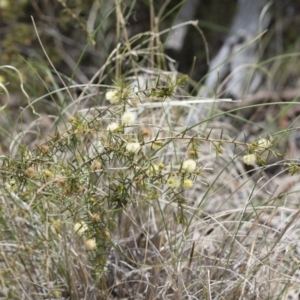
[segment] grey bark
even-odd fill
[[[187,26],[183,26],[171,31],[169,37],[169,38],[166,44],[166,48],[174,50],[178,52],[182,50],[184,44],[184,40],[188,30]],[[199,4],[200,0],[187,0],[180,13],[174,25],[178,25],[187,21],[191,20],[195,17]]]
[[[267,29],[271,19],[271,14],[268,8],[272,3],[272,1],[266,0],[238,0],[238,8],[231,25],[230,32],[221,48],[210,64],[208,74],[204,83],[204,89],[199,90],[199,96],[206,97],[219,97],[222,91],[225,91],[236,99],[242,98],[246,93],[252,93],[257,90],[261,82],[261,76],[257,70],[255,70],[255,65],[258,60],[258,49],[259,39],[254,41],[263,31]],[[187,26],[174,30],[171,35],[165,47],[178,51],[182,49],[187,30]],[[176,22],[176,25],[194,18],[199,5],[200,0],[187,0]],[[190,124],[194,124],[199,118],[199,113],[207,117],[211,109],[207,103],[197,107],[196,110],[191,111],[188,119]]]
[[[262,12],[270,0],[239,0],[238,5],[238,10],[231,25],[230,33],[218,53],[211,62],[209,69],[208,75],[205,81],[206,91],[203,95],[208,96],[213,96],[218,86],[227,75],[230,74],[228,81],[224,86],[234,98],[241,98],[246,91],[251,93],[257,89],[260,83],[261,79],[258,73],[252,74],[253,67],[257,62],[257,50],[259,41],[252,42],[256,37],[266,29],[270,22],[271,16],[270,11],[267,9],[263,15]],[[253,75],[253,79],[249,78]]]
[[[261,74],[255,68],[258,58],[258,51],[259,40],[255,40],[261,33],[267,29],[271,19],[271,14],[268,7],[273,1],[263,0],[239,0],[237,13],[236,13],[231,26],[229,34],[220,50],[210,63],[209,70],[204,85],[204,89],[200,90],[198,96],[207,97],[214,97],[219,98],[222,91],[226,91],[229,95],[235,99],[241,99],[245,94],[255,92],[258,88],[261,82]],[[188,118],[188,124],[191,125],[197,123],[201,117],[208,118],[212,107],[206,104],[199,104],[197,108],[190,111]]]

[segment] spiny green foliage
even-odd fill
[[[280,155],[275,149],[276,140],[270,136],[251,143],[239,142],[221,135],[219,139],[211,136],[212,132],[205,136],[202,131],[188,135],[188,128],[178,129],[170,123],[168,128],[155,127],[145,123],[138,113],[139,106],[161,103],[162,106],[180,96],[160,88],[169,85],[175,91],[180,80],[174,79],[175,83],[159,81],[159,76],[152,86],[138,90],[127,82],[116,80],[114,86],[103,90],[108,104],[102,107],[68,117],[68,128],[62,131],[59,127],[53,136],[48,138],[33,149],[20,143],[17,157],[2,156],[1,177],[0,188],[3,196],[14,208],[10,211],[4,211],[3,217],[11,214],[15,227],[19,228],[17,233],[7,225],[1,235],[1,240],[13,240],[23,245],[24,250],[20,251],[22,259],[30,260],[31,255],[39,257],[40,252],[47,253],[36,264],[40,265],[49,264],[50,251],[59,251],[59,246],[63,239],[72,240],[75,233],[75,241],[89,252],[89,257],[92,267],[88,272],[104,290],[107,273],[107,259],[112,247],[118,252],[124,253],[114,236],[118,229],[118,225],[131,209],[144,208],[138,212],[142,214],[150,207],[157,216],[161,210],[164,215],[168,205],[175,208],[177,222],[187,229],[195,215],[187,214],[186,210],[189,205],[186,192],[198,182],[202,184],[203,189],[211,189],[205,181],[211,169],[203,166],[201,154],[204,144],[210,144],[215,153],[215,159],[226,155],[226,145],[231,144],[241,148],[240,157],[244,163],[256,168],[264,168],[269,160]],[[297,164],[286,161],[286,168],[292,175],[300,172]],[[55,269],[48,268],[46,279],[55,276]],[[21,229],[18,219],[26,219],[27,224]],[[63,269],[58,273],[65,276]],[[38,229],[45,226],[45,231]],[[60,262],[62,267],[66,262]],[[56,293],[55,288],[51,293]]]
[[[192,187],[195,181],[205,181],[207,171],[201,163],[200,146],[199,141],[210,143],[214,146],[217,156],[224,153],[223,146],[227,143],[235,143],[244,146],[250,153],[242,158],[246,164],[255,165],[255,159],[260,166],[266,164],[261,162],[263,153],[275,153],[272,149],[272,139],[264,139],[248,144],[223,139],[217,140],[197,134],[191,137],[186,134],[186,130],[176,133],[172,127],[168,131],[154,130],[138,121],[137,107],[146,101],[142,94],[149,101],[170,101],[173,95],[169,92],[174,89],[177,83],[183,83],[179,78],[174,85],[167,83],[171,88],[164,89],[156,81],[156,85],[145,90],[135,91],[127,84],[119,82],[115,87],[106,91],[106,98],[111,104],[89,116],[79,114],[69,117],[69,129],[63,132],[58,131],[54,136],[32,150],[23,145],[19,146],[19,156],[15,158],[4,157],[1,169],[2,177],[2,191],[11,199],[16,192],[28,211],[42,211],[47,203],[49,213],[57,213],[66,212],[78,232],[85,237],[87,248],[97,252],[93,262],[99,275],[103,273],[107,250],[111,244],[110,233],[116,228],[123,211],[139,203],[155,207],[157,201],[163,198],[177,206],[177,219],[179,223],[186,224],[185,207],[186,201],[184,191]],[[54,216],[51,221],[56,231],[59,231],[59,222]],[[174,155],[166,159],[166,154],[171,144]],[[183,146],[186,154],[175,155]],[[55,211],[51,210],[51,205],[55,205]],[[249,159],[249,155],[254,155],[254,159]]]

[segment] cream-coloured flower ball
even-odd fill
[[[88,228],[87,224],[83,221],[79,222],[78,222],[74,224],[74,231],[75,233],[80,235],[84,234],[84,232],[88,230]]]
[[[133,154],[137,154],[139,152],[140,148],[141,148],[139,143],[137,142],[133,142],[131,143],[127,143],[126,147],[126,151],[129,153]]]
[[[95,239],[89,239],[85,241],[85,246],[87,250],[95,250],[97,246]]]
[[[128,126],[133,124],[135,120],[135,115],[133,113],[129,112],[125,112],[121,117],[121,121],[123,125]]]
[[[247,165],[255,166],[256,158],[255,154],[249,154],[244,156],[243,157],[243,162]]]
[[[106,100],[110,102],[112,104],[118,104],[120,101],[119,92],[116,90],[108,90],[106,93]]]
[[[192,159],[188,159],[184,161],[182,165],[182,169],[185,171],[192,173],[194,170],[195,172],[196,166],[196,162]]]
[[[110,123],[107,127],[107,131],[113,132],[117,130],[119,128],[119,124],[115,122]]]
[[[263,138],[264,139],[260,139],[257,143],[259,149],[257,150],[263,150],[269,148],[272,144],[270,140]]]

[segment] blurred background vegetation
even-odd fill
[[[25,84],[25,88],[32,100],[55,90],[63,86],[52,66],[54,66],[67,85],[76,84],[87,84],[105,63],[109,61],[104,73],[94,78],[94,83],[110,84],[119,76],[131,76],[134,68],[151,67],[151,59],[144,58],[148,55],[138,57],[130,56],[123,60],[121,69],[108,58],[115,49],[126,52],[129,48],[146,50],[157,46],[158,52],[164,52],[165,42],[168,38],[168,32],[160,36],[160,41],[153,44],[146,33],[152,30],[160,32],[171,27],[176,21],[186,1],[175,0],[169,1],[157,0],[153,1],[143,0],[107,0],[0,0],[0,65],[11,65],[21,71]],[[259,51],[260,60],[269,71],[265,78],[264,86],[271,85],[270,90],[280,94],[288,87],[296,89],[285,96],[285,100],[292,100],[298,92],[300,71],[299,64],[300,39],[298,32],[300,25],[300,3],[292,0],[276,0],[271,7],[273,17],[272,22],[260,43]],[[212,1],[208,0],[199,0],[198,9],[194,17],[206,38],[210,60],[216,55],[227,35],[233,18],[237,10],[237,0]],[[195,95],[200,85],[196,83],[201,81],[209,67],[203,39],[196,28],[190,25],[181,52],[166,50],[167,54],[174,58],[179,71],[190,76],[194,83],[190,92]],[[6,115],[8,121],[16,119],[19,114],[19,108],[26,106],[28,101],[20,91],[20,81],[17,73],[5,68],[0,68],[0,82],[4,83],[10,95],[8,102],[4,93],[0,94],[0,105],[7,105]],[[64,107],[68,94],[48,96],[34,104],[39,112],[55,115],[59,114],[53,103]],[[92,106],[99,102],[99,97],[90,97]],[[26,117],[23,113],[22,122],[28,123],[32,116]],[[248,110],[248,115],[242,115],[245,119],[254,114],[252,110]],[[161,64],[159,68],[168,68],[166,64]],[[160,19],[153,21],[153,15]],[[271,115],[275,115],[272,107]],[[14,127],[16,123],[9,123]],[[118,13],[118,8],[123,13]],[[154,13],[150,8],[154,7]]]
[[[151,30],[149,1],[141,1],[63,0],[0,0],[0,7],[0,58],[1,64],[10,64],[19,69],[25,78],[26,86],[31,92],[31,96],[41,95],[45,90],[45,84],[52,82],[51,76],[55,76],[49,69],[49,65],[39,43],[32,21],[34,20],[43,44],[52,62],[59,71],[78,83],[86,83],[105,62],[110,52],[119,42],[123,43],[125,38],[122,31],[116,31],[118,20],[116,19],[115,4],[120,2],[120,8],[125,16],[124,21],[129,37],[144,32]],[[300,21],[300,4],[296,1],[283,1],[277,0],[272,7],[273,13],[273,22],[264,38],[261,48],[263,52],[262,58],[269,58],[283,53],[300,51],[298,30]],[[199,4],[199,8],[195,16],[208,42],[209,54],[211,58],[215,55],[220,48],[229,28],[237,6],[237,0],[212,1],[208,0],[201,0]],[[185,40],[185,44],[181,53],[171,53],[173,57],[178,60],[179,71],[190,74],[195,81],[200,80],[205,74],[208,68],[203,41],[195,27],[190,26]],[[175,21],[185,1],[173,0],[171,1],[152,1],[157,12],[164,7],[159,24],[159,30],[169,28]],[[276,79],[279,85],[283,86],[287,83],[295,83],[299,75],[299,70],[292,59],[285,61],[284,72],[280,72]],[[11,91],[18,89],[19,83],[11,79],[9,74],[0,74],[9,80]],[[115,74],[106,74],[106,82],[110,83]],[[162,40],[166,39],[168,35],[163,35]]]
[[[146,50],[156,45],[159,52],[164,52],[164,44],[168,37],[168,32],[160,36],[160,41],[153,45],[146,32],[153,31],[160,32],[171,27],[176,21],[186,1],[175,0],[169,1],[89,0],[0,0],[0,65],[11,65],[19,70],[25,82],[24,86],[32,100],[64,86],[52,67],[55,67],[67,85],[76,84],[87,84],[107,61],[112,51],[117,48],[120,53],[128,51],[129,47]],[[299,65],[300,40],[298,32],[300,25],[300,2],[277,0],[272,5],[272,22],[260,43],[259,51],[260,61],[269,72],[264,78],[265,86],[271,86],[270,90],[279,94],[287,88],[296,89],[290,93],[285,93],[284,100],[293,100],[300,86],[299,79],[300,72]],[[195,17],[207,41],[209,57],[213,58],[219,50],[228,33],[232,21],[237,10],[237,0],[212,1],[208,0],[200,0]],[[201,81],[208,69],[207,56],[203,39],[196,28],[190,25],[182,49],[178,52],[167,49],[166,53],[176,60],[179,72],[189,75],[194,82],[191,92],[196,95]],[[7,105],[7,120],[15,120],[19,114],[19,108],[26,106],[28,101],[20,91],[20,81],[16,72],[1,67],[0,72],[0,82],[4,83],[10,95],[9,102],[4,93],[0,94],[0,105]],[[94,83],[111,84],[115,77],[132,75],[132,69],[151,66],[151,60],[141,56],[135,58],[132,55],[123,60],[121,71],[111,59],[105,69],[105,73],[94,78]],[[59,106],[63,106],[67,95],[53,95],[35,103],[37,111],[58,115],[58,111],[53,104],[57,102]],[[99,102],[99,97],[90,97],[91,105]],[[23,116],[23,122],[28,123],[32,116]],[[243,117],[247,118],[254,113],[249,110]],[[157,17],[157,28],[155,27],[153,16]],[[166,64],[161,64],[160,68],[168,68]],[[150,7],[155,8],[152,13]],[[271,115],[275,115],[272,108]],[[9,126],[16,126],[13,122]],[[123,13],[118,13],[118,8]],[[294,113],[289,118],[294,118]],[[286,120],[280,121],[285,124]]]

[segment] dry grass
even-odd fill
[[[66,128],[60,123],[60,137],[45,137],[46,142],[39,142],[39,147],[30,150],[21,144],[13,157],[2,156],[2,227],[1,236],[2,292],[11,298],[40,299],[51,296],[61,299],[134,299],[244,299],[282,299],[289,288],[298,284],[298,241],[299,213],[297,201],[297,179],[288,185],[281,182],[287,175],[282,170],[273,174],[268,171],[272,164],[246,171],[241,159],[247,148],[247,144],[229,137],[235,129],[221,122],[208,121],[204,124],[186,132],[184,125],[183,111],[175,107],[151,108],[150,103],[138,110],[137,123],[126,135],[146,129],[152,134],[145,142],[145,146],[159,139],[167,143],[156,153],[147,148],[143,149],[143,157],[153,163],[165,163],[166,173],[186,158],[190,140],[196,141],[199,153],[198,166],[204,166],[192,189],[169,194],[162,184],[153,185],[153,199],[146,193],[128,195],[128,203],[118,210],[103,202],[100,225],[91,224],[91,207],[94,214],[93,201],[102,201],[100,197],[107,196],[106,181],[84,170],[83,164],[87,152],[91,161],[100,155],[99,145],[93,141],[103,137],[107,124],[120,110],[106,107],[77,110],[76,116]],[[87,251],[84,246],[85,237],[74,236],[73,223],[81,219],[93,226],[93,234],[101,232],[105,243],[96,251]],[[123,158],[106,167],[112,180],[121,180],[113,169],[122,167]],[[74,134],[86,122],[90,124],[91,134],[83,130]],[[39,175],[32,176],[27,173],[30,164]],[[47,167],[54,174],[51,180],[43,173]],[[41,153],[42,145],[51,147],[49,152]],[[274,165],[284,166],[284,161],[277,161]],[[71,183],[75,178],[79,179],[74,188]],[[178,223],[178,217],[183,217],[183,224]],[[101,120],[101,128],[95,125]],[[78,182],[84,187],[81,191]],[[104,229],[110,232],[103,234]],[[159,77],[163,85],[163,77]]]

